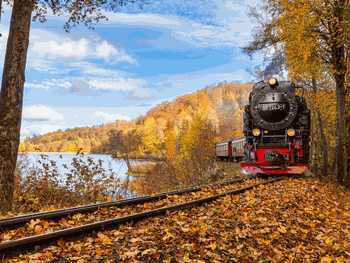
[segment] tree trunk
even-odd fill
[[[318,169],[317,158],[316,152],[317,146],[317,141],[315,137],[317,136],[317,134],[314,130],[312,133],[310,144],[311,142],[311,166],[310,170],[315,174],[317,174]],[[312,111],[311,110],[312,119],[315,119],[315,113]]]
[[[323,160],[323,176],[326,176],[328,173],[328,155],[327,144],[325,135],[324,130],[323,123],[321,119],[321,115],[319,110],[317,106],[319,105],[316,105],[316,113],[317,121],[319,125],[319,129],[322,144]],[[315,97],[316,99],[317,87],[316,81],[313,77],[312,82],[313,90],[315,94]]]
[[[346,123],[347,129],[347,153],[346,151],[347,159],[347,180],[348,184],[347,185],[350,189],[350,102],[348,99],[347,110],[347,118]],[[350,91],[348,86],[347,89],[347,96],[350,96]]]
[[[332,40],[332,49],[333,57],[334,77],[336,85],[337,107],[337,120],[338,126],[337,149],[338,182],[346,186],[350,182],[347,182],[345,165],[346,163],[345,150],[346,136],[345,123],[346,116],[345,112],[346,106],[346,102],[345,97],[346,93],[345,86],[345,80],[347,69],[345,54],[346,49],[345,44],[340,41],[343,39],[343,25],[345,13],[346,13],[345,8],[346,4],[344,0],[340,0],[334,7],[334,17],[337,18],[333,20],[331,26],[334,32],[334,37]]]
[[[130,163],[130,159],[128,153],[126,153],[121,151],[118,153],[120,153],[128,168],[129,173],[130,172],[133,172],[132,167]]]
[[[345,102],[344,93],[345,93],[341,86],[336,85],[338,86],[336,90],[337,98],[337,102],[338,128],[337,149],[337,159],[338,177],[338,181],[343,185],[347,184],[346,179],[345,169],[344,142],[344,130],[345,126],[344,124],[345,108],[344,110]]]
[[[338,173],[337,177],[340,184],[346,185],[348,184],[346,176],[345,162],[346,160],[344,147],[346,142],[345,123],[346,116],[345,111],[345,74],[339,73],[341,72],[338,68],[342,67],[338,65],[337,71],[335,74],[336,89],[337,103],[337,129],[338,127],[337,134],[337,169]]]
[[[21,119],[22,115],[23,94],[23,90],[25,79],[25,70],[27,53],[29,42],[29,36],[31,19],[31,15],[33,8],[34,0],[15,0],[12,12],[9,35],[6,51],[5,61],[2,79],[2,84],[0,98],[0,193],[0,212],[4,215],[12,208],[14,184],[14,173],[16,165],[20,136]]]

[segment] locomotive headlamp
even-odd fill
[[[260,134],[260,130],[258,129],[254,129],[253,132],[254,137],[255,136],[259,136]]]
[[[269,79],[269,84],[272,86],[277,86],[277,79],[273,77]]]
[[[293,129],[288,129],[287,134],[290,136],[294,136],[295,134],[295,130]]]

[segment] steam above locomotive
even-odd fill
[[[243,132],[246,139],[245,152],[245,161],[240,164],[247,172],[256,173],[284,173],[301,174],[309,165],[309,152],[310,148],[309,144],[310,128],[310,112],[303,97],[295,95],[296,85],[290,81],[279,81],[275,78],[270,78],[268,82],[259,82],[254,85],[249,97],[249,104],[245,106],[243,117]]]

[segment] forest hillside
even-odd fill
[[[125,134],[132,134],[135,144],[132,153],[132,157],[153,157],[160,156],[161,151],[165,149],[166,143],[170,137],[178,138],[182,136],[193,121],[194,114],[200,115],[202,119],[205,119],[215,127],[217,141],[235,137],[242,136],[242,114],[244,105],[248,103],[248,96],[251,90],[253,83],[230,83],[224,82],[217,85],[212,85],[193,93],[176,98],[173,102],[165,102],[148,111],[145,116],[140,116],[136,119],[128,122],[123,120],[116,120],[115,122],[89,127],[78,127],[73,129],[61,130],[25,139],[20,145],[19,152],[76,152],[78,148],[82,148],[85,153],[89,152],[94,153],[111,153],[110,140],[110,131],[121,131]]]

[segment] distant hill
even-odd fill
[[[27,151],[31,152],[35,151],[44,152],[76,152],[78,148],[82,148],[84,152],[99,153],[110,153],[109,140],[109,131],[114,130],[121,130],[125,132],[131,131],[142,138],[138,152],[138,157],[145,153],[151,153],[157,151],[152,145],[156,144],[164,148],[169,134],[174,134],[177,138],[191,121],[194,113],[200,114],[211,122],[217,130],[217,140],[223,140],[234,137],[242,136],[242,116],[244,105],[248,104],[248,99],[253,83],[230,83],[224,82],[217,85],[208,86],[191,94],[179,97],[172,102],[165,102],[149,110],[146,114],[128,122],[124,120],[116,120],[115,122],[89,127],[80,127],[63,131],[61,130],[25,139],[25,141],[20,143],[19,151],[23,152]]]

